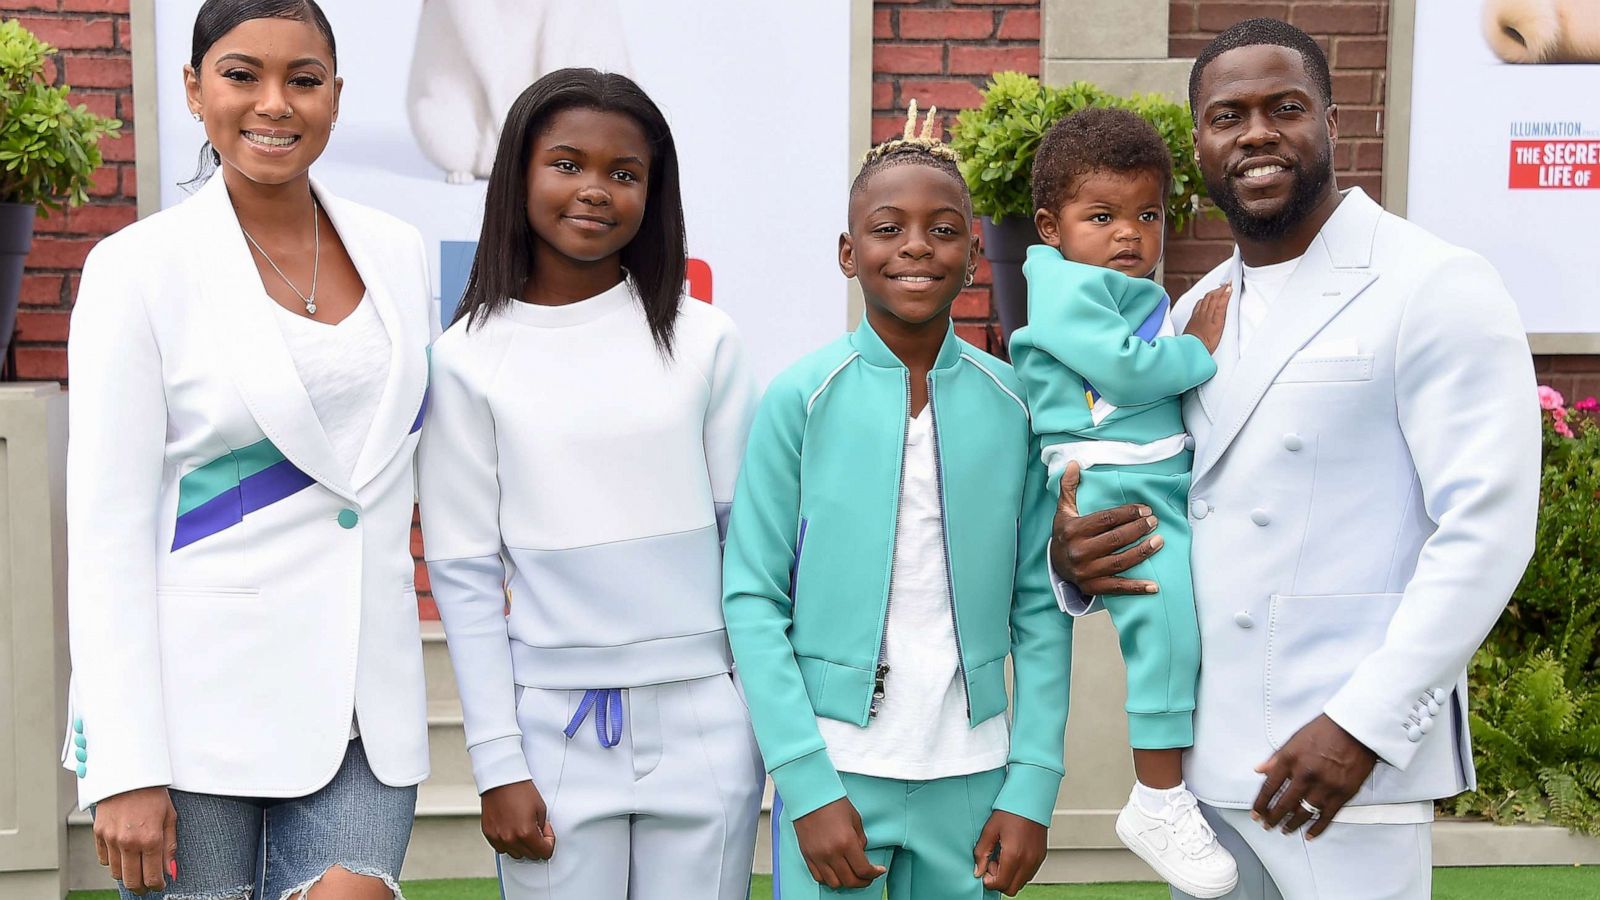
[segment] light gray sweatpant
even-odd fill
[[[1278,830],[1267,831],[1250,818],[1250,810],[1214,807],[1202,802],[1200,810],[1239,865],[1239,885],[1221,900],[1428,900],[1431,892],[1431,824],[1357,824],[1336,821],[1314,840],[1305,840],[1305,826],[1289,836]],[[1171,888],[1173,900],[1186,900],[1191,896]]]
[[[591,709],[569,739],[565,730],[584,699],[585,691],[519,688],[518,717],[531,774],[546,803],[556,849],[548,862],[497,858],[505,900],[744,900],[748,891],[764,775],[746,706],[732,674],[704,678],[621,690],[622,725],[616,746],[604,747],[593,720],[605,711]]]

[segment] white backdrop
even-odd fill
[[[841,333],[847,324],[847,287],[836,266],[837,234],[843,229],[849,173],[851,0],[810,0],[804,3],[751,3],[746,0],[616,0],[619,22],[601,22],[597,9],[581,24],[598,30],[621,25],[631,74],[663,109],[673,129],[680,156],[690,254],[711,269],[712,302],[739,322],[759,376],[765,381],[799,356]],[[408,122],[405,99],[422,0],[323,0],[338,42],[339,73],[345,80],[339,127],[312,173],[335,194],[391,212],[419,227],[429,242],[435,295],[464,279],[463,242],[477,241],[485,183],[447,184],[444,173],[421,152]],[[167,207],[187,196],[177,184],[191,177],[204,133],[185,108],[180,69],[188,61],[194,16],[202,0],[161,0],[156,11],[161,201]],[[525,68],[516,90],[534,80],[532,40],[508,27],[496,36],[504,45],[477,51]],[[506,9],[564,0],[462,0]]]
[[[1576,334],[1600,332],[1600,305],[1595,296],[1600,282],[1600,165],[1562,167],[1561,159],[1600,153],[1600,65],[1535,65],[1502,63],[1484,40],[1480,18],[1483,0],[1417,2],[1406,217],[1446,239],[1484,254],[1498,267],[1519,305],[1526,329],[1531,333]],[[1518,163],[1514,143],[1533,154]],[[1600,5],[1578,13],[1600,18]]]

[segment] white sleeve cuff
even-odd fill
[[[523,781],[531,781],[531,775],[523,752],[521,735],[510,735],[505,737],[493,739],[469,748],[474,779],[480,795],[494,788]]]
[[[1086,596],[1074,585],[1059,577],[1052,564],[1048,564],[1049,574],[1052,587],[1058,606],[1063,613],[1073,617],[1082,617],[1104,609],[1104,605],[1098,596]],[[1047,561],[1049,556],[1047,544]]]

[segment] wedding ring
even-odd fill
[[[1307,801],[1303,797],[1299,802],[1300,807],[1308,813],[1314,818],[1320,817],[1322,811],[1316,806]]]

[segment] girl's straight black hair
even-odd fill
[[[192,34],[190,67],[198,76],[205,56],[214,44],[233,29],[246,22],[266,18],[286,19],[309,23],[327,40],[335,71],[337,67],[337,47],[331,24],[315,0],[206,0],[197,14]],[[202,146],[195,175],[180,185],[187,188],[204,183],[220,163],[220,159],[208,141]]]
[[[554,114],[574,107],[625,114],[638,123],[650,143],[651,159],[643,223],[637,235],[621,250],[622,262],[640,298],[649,328],[660,351],[669,356],[686,277],[686,239],[677,154],[668,123],[658,107],[636,83],[625,76],[584,68],[565,68],[542,77],[518,96],[507,116],[488,184],[482,231],[464,293],[453,320],[469,319],[469,327],[479,324],[521,295],[533,272],[534,235],[526,210],[528,170],[534,140]]]

